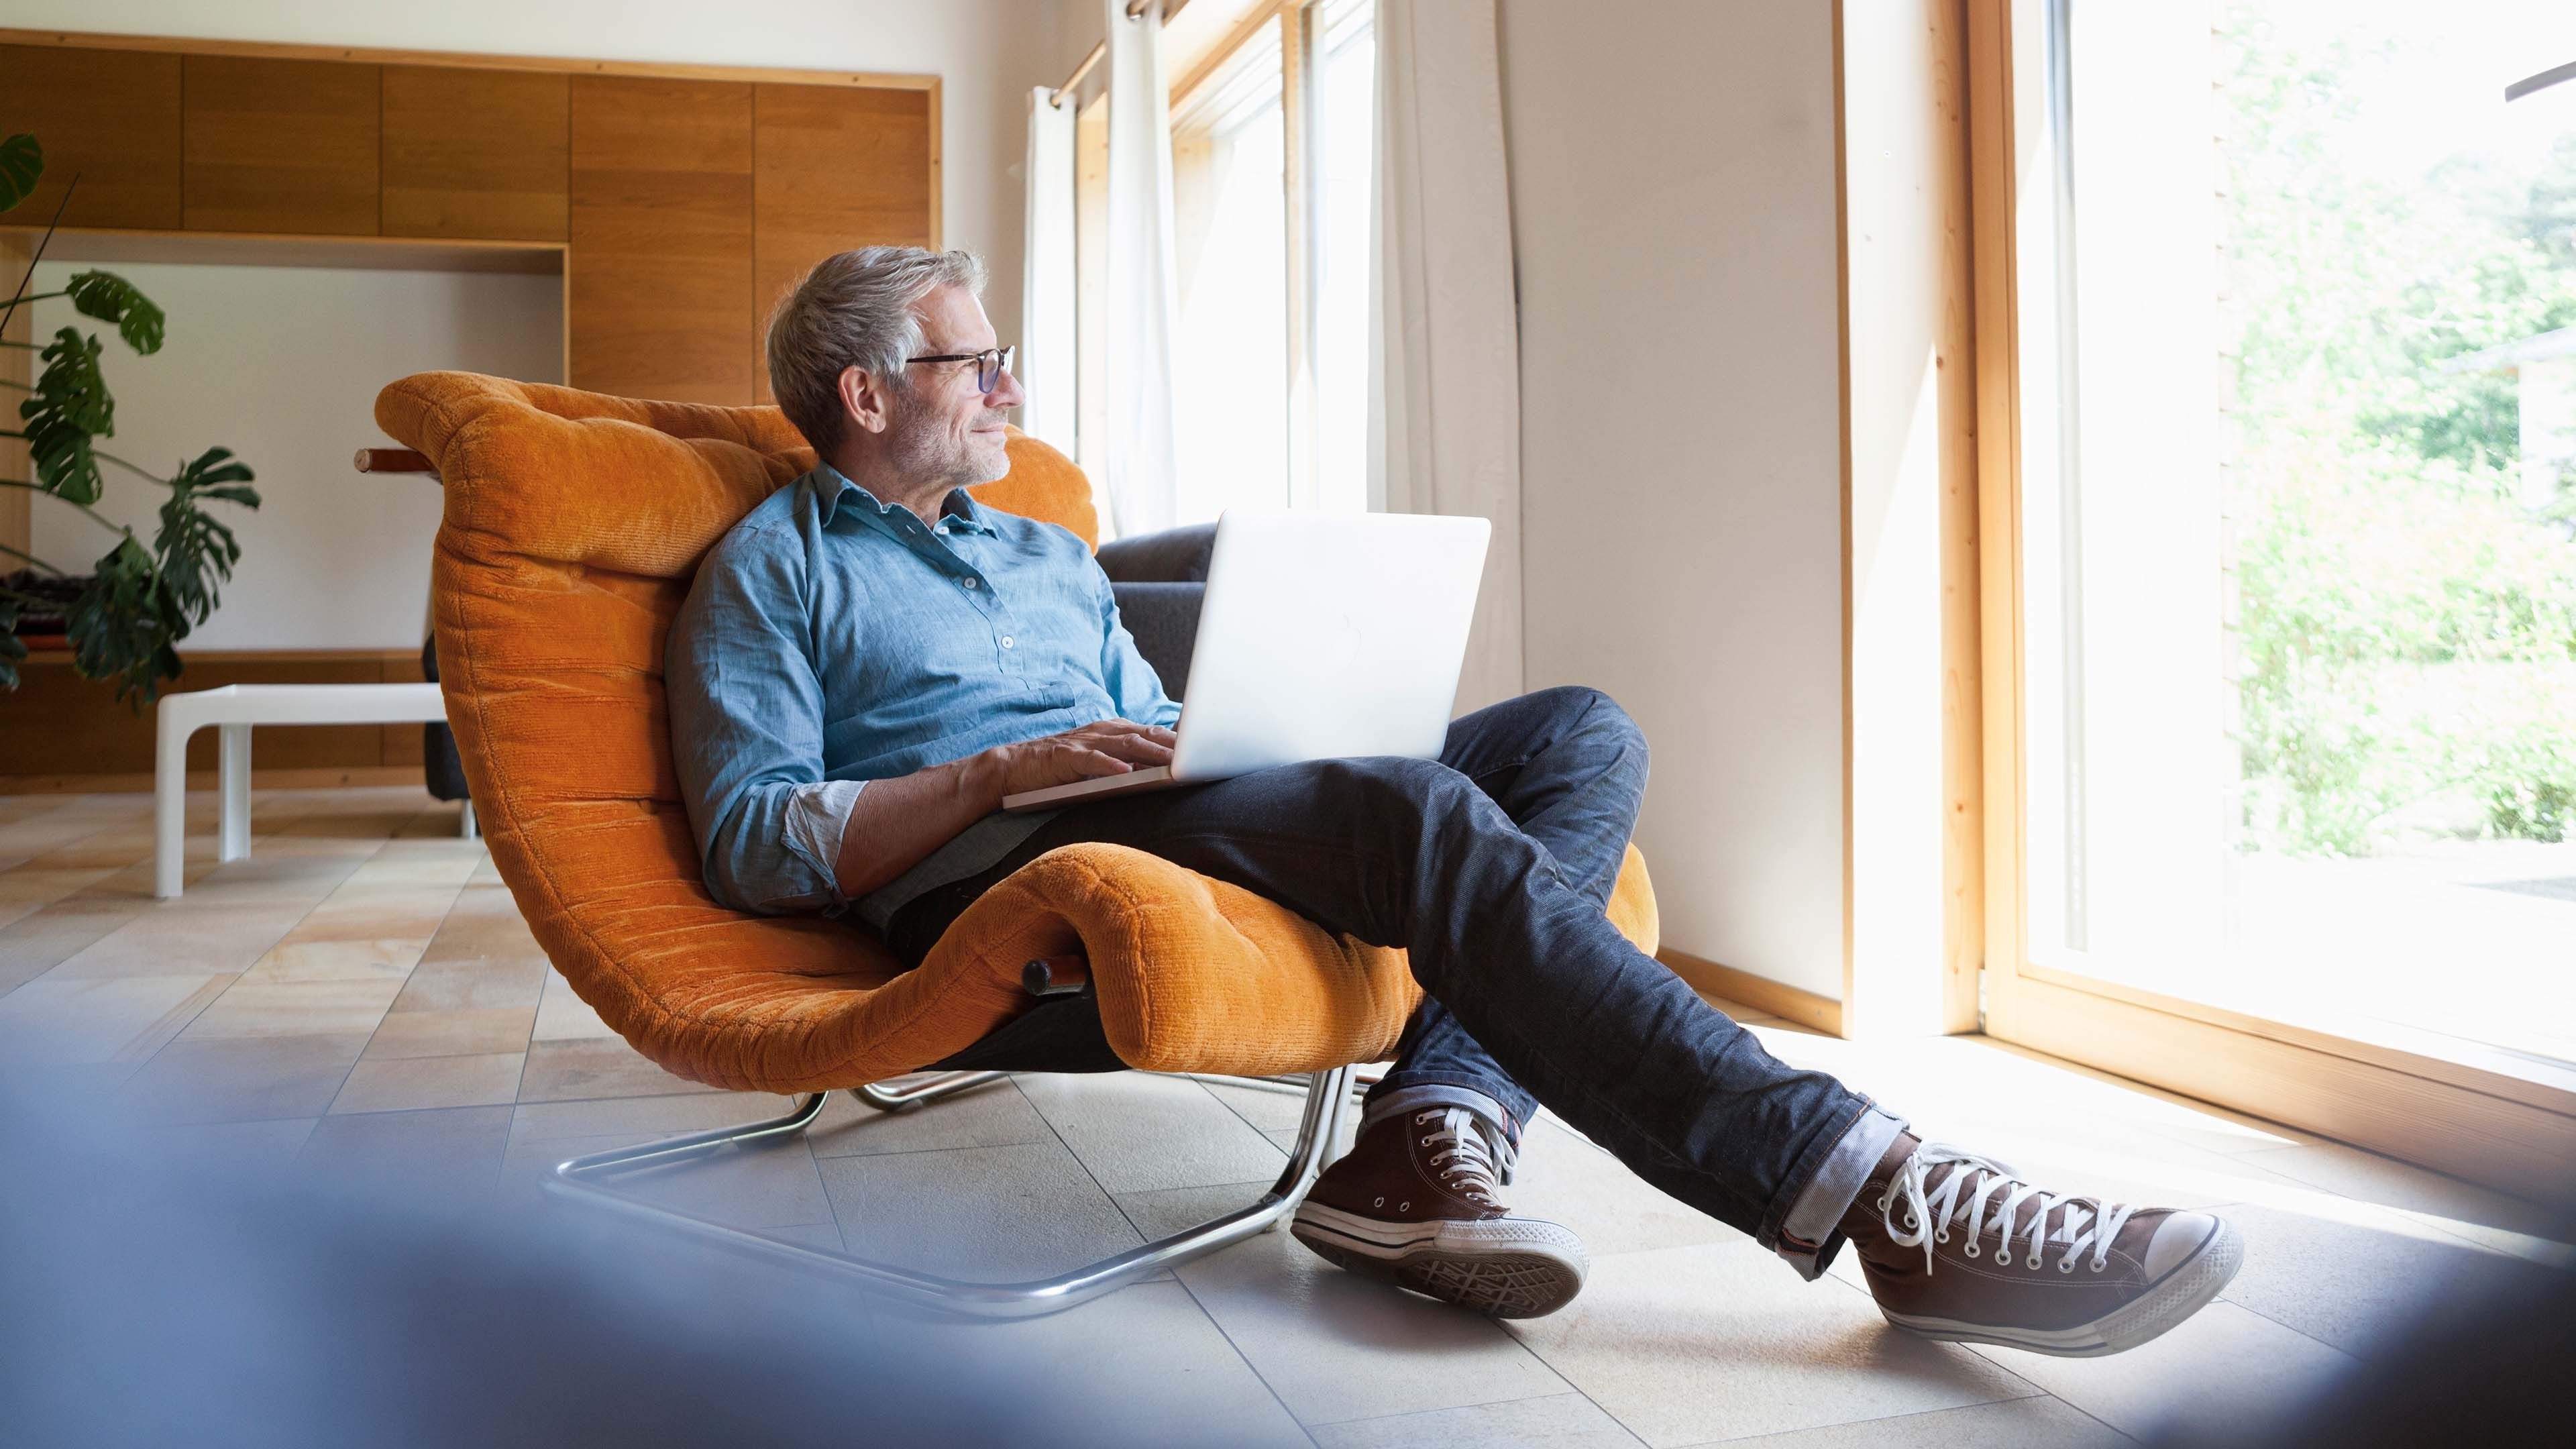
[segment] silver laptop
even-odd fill
[[[1229,510],[1219,519],[1173,763],[1005,796],[1005,810],[1048,808],[1112,795],[1222,779],[1280,765],[1327,758],[1384,755],[1436,758],[1444,746],[1491,530],[1483,518],[1390,514],[1345,515]]]

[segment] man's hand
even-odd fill
[[[1171,763],[1177,736],[1169,729],[1114,717],[1059,734],[987,749],[977,757],[995,805],[1004,796]]]

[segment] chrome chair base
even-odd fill
[[[604,1181],[647,1164],[659,1166],[781,1139],[802,1132],[819,1116],[829,1094],[803,1095],[789,1113],[776,1118],[582,1156],[560,1163],[543,1182],[548,1191],[635,1219],[692,1233],[756,1257],[838,1278],[870,1292],[943,1312],[977,1318],[1023,1318],[1056,1312],[1275,1227],[1294,1210],[1330,1158],[1351,1093],[1352,1067],[1343,1067],[1306,1076],[1307,1101],[1288,1164],[1274,1186],[1254,1203],[1178,1233],[1054,1277],[1018,1283],[967,1282],[790,1243],[640,1200],[605,1187]],[[853,1097],[883,1111],[911,1110],[1003,1077],[1001,1071],[949,1072],[896,1088],[875,1084],[852,1089]]]

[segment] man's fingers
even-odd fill
[[[1125,761],[1095,749],[1077,748],[1068,753],[1068,760],[1083,778],[1130,772],[1133,767]]]

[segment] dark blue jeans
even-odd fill
[[[893,916],[886,938],[902,960],[915,965],[969,902],[1044,851],[1075,842],[1123,843],[1258,893],[1333,931],[1404,949],[1427,996],[1407,1025],[1380,1094],[1415,1085],[1463,1086],[1500,1101],[1523,1123],[1542,1102],[1660,1189],[1776,1249],[1783,1218],[1869,1103],[1825,1074],[1790,1069],[1610,924],[1604,911],[1642,802],[1649,756],[1642,732],[1607,694],[1571,686],[1530,693],[1455,720],[1438,761],[1382,756],[1308,762],[1215,782],[1106,799],[1066,809],[986,871],[918,897]]]

